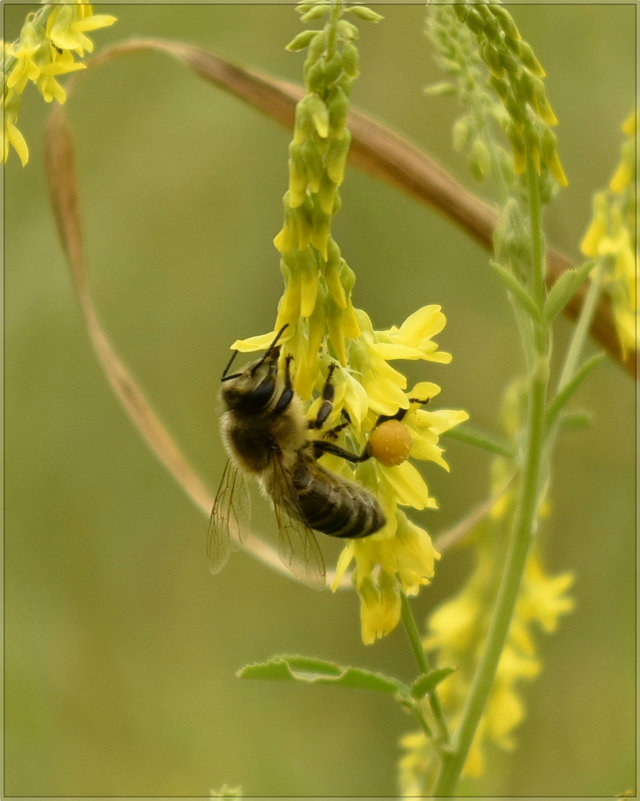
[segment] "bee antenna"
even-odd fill
[[[278,342],[286,329],[290,325],[287,323],[285,323],[278,332],[275,337],[268,349],[265,352],[262,358],[256,363],[252,369],[252,373],[254,372],[273,354]]]
[[[233,350],[231,357],[223,372],[221,377],[221,381],[229,380],[237,377],[240,375],[239,373],[228,375],[227,374],[234,360],[238,353],[238,350]]]
[[[287,323],[285,323],[278,332],[275,337],[267,352],[268,353],[274,348],[280,339],[286,329],[290,325]]]

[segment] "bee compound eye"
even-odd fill
[[[265,408],[272,399],[275,389],[275,380],[273,376],[269,375],[244,395],[243,402],[243,406],[248,409],[257,411]]]

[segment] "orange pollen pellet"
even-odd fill
[[[400,464],[408,458],[412,442],[411,434],[407,426],[399,420],[389,420],[382,423],[374,429],[369,438],[368,444],[372,456],[385,466],[395,466]]]

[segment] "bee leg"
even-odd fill
[[[374,426],[374,429],[383,423],[392,420],[396,420],[401,421],[409,410],[409,408],[405,409],[400,408],[394,415],[380,415],[377,420]],[[425,405],[429,402],[430,398],[423,399],[415,398],[409,398],[409,403],[416,403],[420,405]]]
[[[340,432],[349,425],[351,424],[351,420],[348,414],[345,409],[341,409],[341,413],[344,418],[344,421],[329,429],[323,433],[323,438],[332,440],[336,440]]]
[[[326,380],[322,392],[322,401],[315,419],[308,422],[308,427],[312,429],[321,429],[329,416],[333,408],[334,389],[331,378],[336,367],[336,363],[332,363],[329,367]]]
[[[293,355],[288,355],[285,360],[285,387],[273,410],[274,417],[280,414],[290,405],[294,395],[293,385],[290,372],[290,364],[293,358]]]
[[[341,447],[331,442],[324,440],[314,440],[312,446],[315,459],[319,458],[324,453],[330,453],[338,456],[348,461],[355,463],[366,461],[371,457],[371,452],[367,443],[361,455],[352,453]]]

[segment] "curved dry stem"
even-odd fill
[[[193,502],[205,515],[209,515],[213,502],[213,496],[180,450],[110,341],[103,328],[97,315],[87,279],[84,259],[75,170],[73,141],[66,120],[63,107],[59,106],[50,115],[46,135],[46,163],[50,194],[59,233],[72,273],[89,337],[97,357],[116,396],[138,431],[155,455]],[[277,550],[251,532],[243,530],[241,538],[245,549],[269,567],[297,581],[280,561]],[[333,581],[334,573],[328,572],[328,580]],[[231,532],[239,541],[238,530]],[[349,586],[346,578],[341,586]]]
[[[351,109],[348,118],[352,139],[349,155],[350,162],[443,214],[488,250],[492,251],[492,238],[497,219],[495,209],[464,188],[423,151],[407,140],[362,112]],[[123,55],[152,50],[163,52],[176,58],[205,80],[243,100],[292,130],[296,103],[304,95],[301,87],[234,64],[212,53],[188,44],[159,39],[135,39],[107,48],[86,64],[91,67]],[[609,300],[602,296],[595,311],[590,331],[592,337],[631,375],[637,374],[638,364],[634,352],[625,356],[620,348]],[[576,266],[554,247],[547,248],[547,283],[550,288],[563,272]],[[574,295],[564,309],[564,314],[572,320],[577,318],[584,302],[587,288],[584,284]],[[74,76],[74,81],[83,78],[81,73]]]

